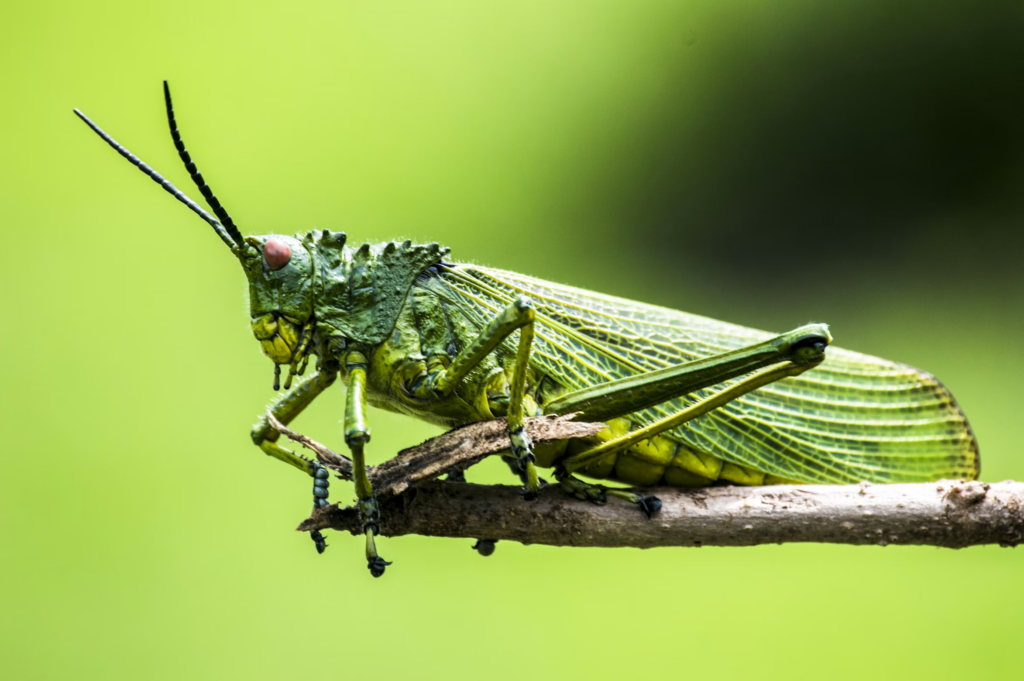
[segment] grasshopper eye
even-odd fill
[[[284,243],[274,240],[268,240],[264,246],[264,257],[268,267],[272,270],[277,270],[282,268],[289,262],[291,255],[290,248]]]

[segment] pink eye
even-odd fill
[[[277,270],[282,268],[289,262],[291,255],[290,248],[284,243],[274,240],[268,240],[264,246],[264,257],[268,267],[272,270]]]

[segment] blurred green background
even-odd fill
[[[1024,457],[1015,431],[1021,421],[1024,174],[1024,9],[1019,2],[746,1],[393,2],[258,3],[6,2],[0,9],[3,86],[0,223],[7,252],[0,275],[4,299],[2,433],[7,453],[0,483],[3,559],[0,563],[0,674],[7,678],[559,678],[715,676],[734,678],[990,678],[1015,674],[1024,619],[1024,552],[990,547],[953,551],[922,547],[773,546],[750,549],[573,550],[501,544],[491,559],[477,557],[468,541],[419,538],[383,540],[382,554],[396,563],[380,581],[368,576],[357,538],[332,534],[324,557],[294,527],[309,511],[309,482],[252,447],[247,429],[271,398],[271,367],[248,330],[244,276],[211,230],[93,136],[70,112],[79,106],[135,153],[195,196],[167,134],[159,81],[170,79],[185,142],[244,233],[339,228],[358,241],[408,237],[452,246],[451,256],[779,332],[814,319],[830,323],[838,345],[924,367],[947,383],[971,419],[981,445],[984,480],[1024,479]],[[436,431],[406,418],[374,412],[372,456],[376,462]],[[296,423],[300,430],[340,447],[341,390],[334,390]],[[470,480],[510,482],[502,467],[487,463]],[[353,494],[337,481],[334,500]]]

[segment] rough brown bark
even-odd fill
[[[579,501],[552,484],[534,501],[523,500],[519,487],[478,485],[435,480],[442,474],[463,469],[508,446],[507,423],[502,418],[457,429],[409,449],[368,472],[381,505],[381,533],[386,536],[410,534],[503,540],[554,545],[651,548],[657,546],[746,546],[770,543],[805,542],[856,544],[919,544],[955,548],[984,544],[1014,546],[1024,540],[1024,483],[1009,481],[990,484],[968,481],[881,485],[781,485],[761,487],[717,487],[689,490],[662,488],[643,490],[662,499],[662,509],[649,520],[632,504],[612,497],[605,507]],[[606,427],[601,423],[572,423],[571,416],[527,418],[527,429],[535,443],[591,435]],[[318,510],[297,528],[303,531],[328,528],[361,534],[361,523],[355,508],[334,505]],[[272,426],[316,453],[318,460],[347,480],[351,478],[351,460],[282,425],[271,417]]]
[[[448,537],[482,538],[565,546],[637,547],[676,546],[747,546],[770,543],[809,542],[852,544],[919,544],[955,548],[984,544],[1017,545],[1024,537],[1024,483],[1009,481],[991,484],[961,481],[882,485],[785,485],[761,487],[718,487],[695,490],[660,488],[643,491],[660,497],[663,508],[649,520],[633,504],[613,498],[603,507],[571,498],[555,485],[546,488],[537,501],[525,502],[516,487],[436,482],[425,483],[383,503],[381,530],[386,537],[413,534]],[[328,506],[298,526],[302,530],[330,528],[358,533],[361,526],[355,509]]]

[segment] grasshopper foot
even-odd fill
[[[313,510],[327,506],[328,502],[329,474],[328,470],[316,462],[310,462],[313,469],[313,491],[314,501]],[[310,536],[315,545],[318,554],[322,554],[325,550],[327,546],[323,535],[319,530],[310,532]]]
[[[531,490],[528,486],[520,489],[519,493],[525,501],[533,501],[539,498],[539,490]]]
[[[464,483],[467,482],[464,471],[460,470],[446,474],[445,481],[450,482],[460,482]]]
[[[521,492],[525,500],[530,501],[537,499],[543,486],[542,482],[537,473],[532,454],[528,454],[524,459],[520,461],[520,467],[523,473],[524,482],[525,486]]]
[[[379,556],[372,557],[368,557],[368,568],[371,574],[374,578],[378,578],[384,574],[386,566],[391,565],[392,563],[384,560]]]
[[[622,490],[608,490],[606,494],[620,498],[632,503],[636,504],[645,515],[649,519],[662,508],[662,502],[657,497],[651,496],[644,496],[634,493]]]
[[[537,477],[537,486],[535,490],[531,490],[526,474],[524,477],[524,486],[520,491],[520,493],[526,501],[533,501],[539,497],[539,492],[549,485],[546,479]]]
[[[392,564],[379,556],[376,549],[375,537],[379,532],[379,524],[380,516],[379,507],[375,498],[371,496],[367,498],[359,500],[359,510],[363,520],[363,528],[366,540],[365,553],[368,568],[372,576],[376,578],[383,575],[387,566]]]
[[[556,478],[563,490],[580,500],[589,501],[598,505],[603,505],[607,503],[607,497],[606,490],[600,486],[587,483],[567,473],[562,473],[556,472]]]
[[[662,502],[657,497],[651,496],[646,497],[641,497],[638,504],[647,517],[649,519],[662,508]]]
[[[310,531],[310,536],[314,543],[318,554],[323,554],[327,546],[324,535],[318,530]]]
[[[477,539],[476,543],[471,548],[475,550],[482,556],[486,557],[491,555],[494,553],[497,540],[489,539]]]

